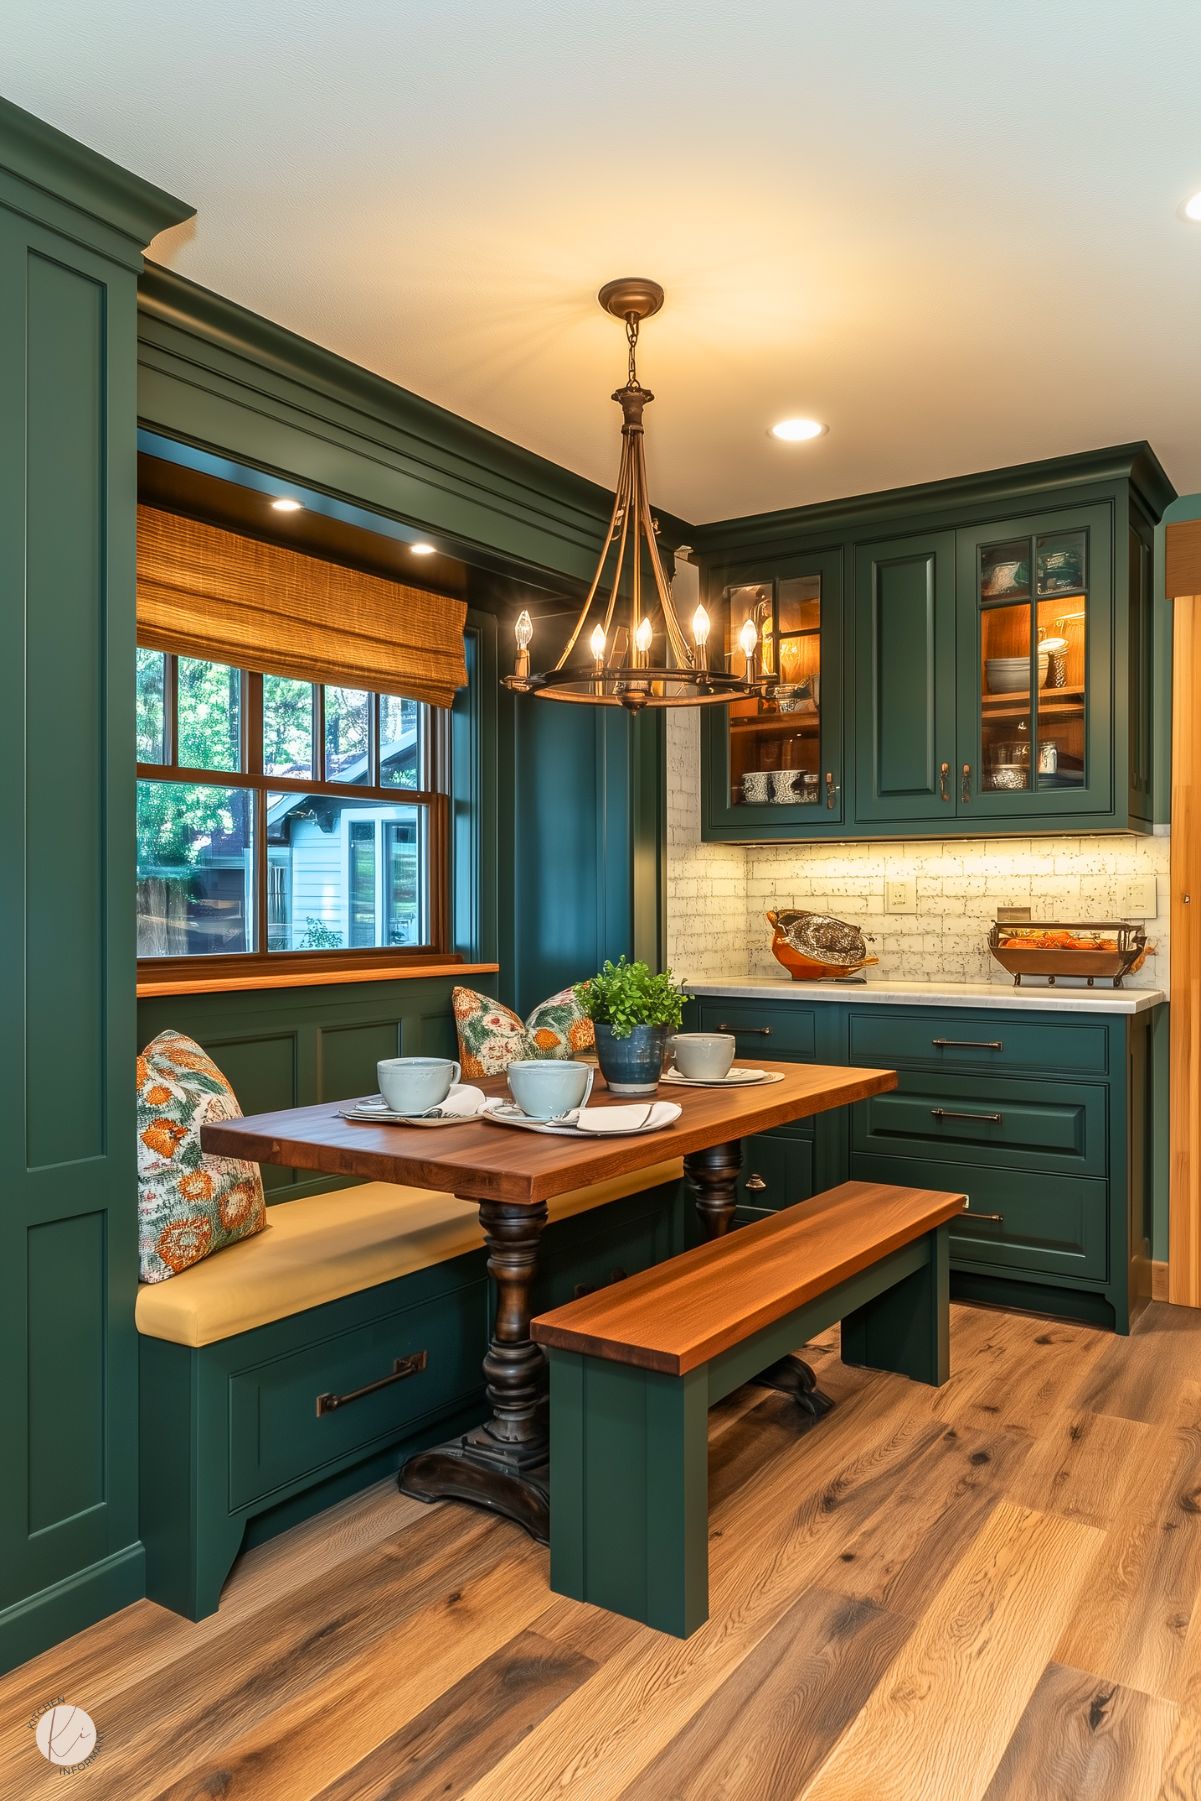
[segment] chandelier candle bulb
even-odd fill
[[[749,683],[753,678],[755,653],[759,642],[759,632],[753,619],[747,618],[739,631],[739,643],[746,661],[746,678]]]
[[[590,647],[599,674],[603,669],[606,647],[606,634],[602,625],[597,624],[592,633],[590,641]]]
[[[533,625],[529,610],[522,611],[515,623],[514,629],[517,646],[514,677],[514,681],[523,681],[529,676],[529,648],[533,635]]]
[[[698,605],[692,620],[692,632],[700,666],[705,666],[707,641],[709,636],[710,622],[707,612],[703,605]]]
[[[644,616],[639,623],[635,635],[635,645],[638,652],[644,659],[649,653],[652,645],[653,637],[652,627],[649,619]]]

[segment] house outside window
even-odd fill
[[[159,970],[181,960],[249,964],[386,962],[447,952],[448,833],[446,716],[442,711],[400,697],[259,673],[139,647],[137,667],[138,731],[137,879],[139,956]]]

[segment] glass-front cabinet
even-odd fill
[[[776,693],[729,708],[709,708],[703,736],[702,833],[716,841],[800,841],[1151,829],[1166,816],[1170,699],[1166,608],[1156,605],[1153,571],[1155,526],[1175,493],[1149,447],[1141,443],[945,482],[700,527],[696,539],[714,622],[720,609],[726,665],[742,672],[740,637],[755,641],[754,667],[776,676]]]
[[[770,678],[765,696],[706,710],[707,766],[722,773],[721,787],[706,783],[706,822],[737,826],[752,838],[758,826],[777,828],[786,821],[802,832],[843,822],[842,753],[842,556],[838,550],[756,568],[717,573],[709,591],[727,670]],[[754,626],[755,650],[749,659],[743,649],[747,620]]]
[[[1109,811],[1113,803],[1112,740],[1110,509],[1102,506],[1020,519],[958,534],[958,682],[959,810],[994,817]]]

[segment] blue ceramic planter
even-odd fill
[[[600,1068],[611,1091],[616,1095],[646,1098],[653,1096],[661,1077],[666,1043],[669,1033],[666,1027],[643,1025],[634,1027],[627,1037],[615,1037],[609,1024],[597,1021],[595,1025],[596,1047]]]

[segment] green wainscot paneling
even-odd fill
[[[898,1070],[897,1090],[745,1142],[740,1194],[740,1221],[852,1178],[968,1192],[969,1214],[951,1224],[952,1291],[966,1298],[1073,1317],[1127,1332],[1151,1292],[1151,1264],[1166,1225],[1166,1006],[1135,1014],[1062,1014],[830,1001],[736,1001],[702,995],[688,1005],[686,1030],[750,1024],[769,1039],[739,1040],[739,1055]]]
[[[0,798],[0,915],[9,973],[0,1027],[0,1427],[6,1472],[0,1488],[0,1670],[20,1661],[142,1593],[143,1557],[137,1518],[136,1344],[132,1308],[137,1276],[132,1058],[134,1053],[133,810],[134,488],[136,279],[144,243],[191,210],[0,100],[0,590],[5,598],[5,653],[0,669],[0,747],[8,777]]]
[[[139,1047],[165,1029],[185,1032],[205,1048],[228,1077],[246,1115],[376,1092],[376,1062],[383,1057],[401,1055],[457,1055],[451,998],[454,977],[450,976],[290,988],[140,998],[137,1013]],[[263,1165],[263,1176],[269,1202],[338,1186],[327,1177]],[[495,993],[496,976],[474,975],[466,979],[486,992]]]
[[[747,727],[714,711],[703,736],[702,829],[706,839],[755,841],[1148,829],[1167,817],[1168,619],[1155,591],[1154,527],[1174,493],[1149,445],[1137,444],[905,489],[701,527],[694,533],[711,605],[718,609],[731,581],[779,587],[783,573],[841,554],[854,603],[843,607],[838,657],[823,649],[822,712],[842,715],[845,752],[837,806],[741,804],[730,779],[735,739]],[[1069,647],[1057,681],[1035,659],[1035,644],[1061,637]],[[1021,653],[1028,673],[998,688],[1003,659]],[[1024,753],[1030,757],[1028,778],[1011,787]],[[1048,747],[1049,767],[1038,766],[1039,745]]]

